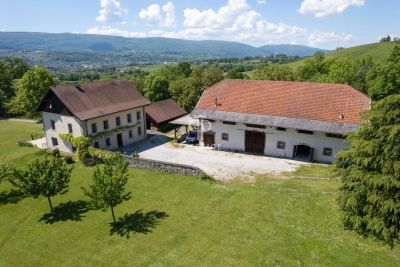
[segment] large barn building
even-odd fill
[[[192,113],[192,117],[200,119],[202,130],[200,144],[207,146],[216,146],[223,149],[241,152],[245,152],[310,161],[323,162],[332,162],[336,153],[348,146],[344,138],[346,134],[357,130],[362,122],[361,114],[370,108],[370,100],[368,96],[347,85],[303,82],[239,80],[225,80],[207,89],[204,93]]]

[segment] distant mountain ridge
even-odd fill
[[[0,49],[11,49],[22,51],[52,51],[75,52],[148,52],[178,54],[186,54],[202,56],[221,57],[234,57],[257,56],[279,54],[284,54],[302,56],[312,55],[317,51],[326,51],[326,50],[304,46],[294,45],[266,45],[258,48],[243,43],[211,40],[197,41],[157,37],[139,38],[130,38],[115,36],[84,34],[62,33],[46,33],[24,32],[0,32]]]
[[[14,55],[22,58],[33,64],[43,64],[54,69],[61,69],[64,65],[68,68],[77,68],[82,65],[89,66],[108,66],[130,64],[155,63],[188,60],[202,60],[218,58],[237,58],[285,54],[289,56],[309,56],[318,51],[328,51],[321,49],[296,45],[268,45],[257,47],[237,42],[219,41],[211,40],[197,41],[157,37],[139,38],[129,38],[117,36],[84,34],[64,33],[13,32],[0,32],[0,56]]]

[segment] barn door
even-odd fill
[[[203,133],[203,141],[205,146],[211,146],[215,144],[215,134],[211,132],[207,132]]]
[[[245,134],[245,151],[251,153],[264,154],[265,144],[265,133],[254,131],[246,131]]]

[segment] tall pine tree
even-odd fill
[[[400,104],[400,95],[392,95],[374,103],[366,116],[366,124],[356,132],[349,136],[351,146],[349,150],[339,153],[335,163],[336,170],[340,176],[342,182],[338,199],[339,205],[343,213],[343,225],[348,229],[354,230],[365,236],[373,236],[391,245],[399,241],[400,227]]]

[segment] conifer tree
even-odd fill
[[[373,236],[393,246],[399,240],[400,228],[400,105],[400,95],[391,95],[373,104],[366,117],[366,124],[348,138],[351,143],[350,149],[339,153],[335,162],[335,168],[341,178],[341,185],[338,199],[339,205],[343,213],[343,224],[348,229],[354,230],[365,236]]]

